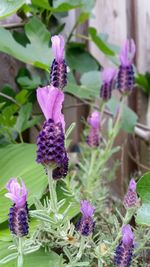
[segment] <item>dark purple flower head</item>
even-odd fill
[[[64,131],[65,123],[63,114],[61,113],[62,105],[64,100],[64,96],[63,92],[56,88],[52,86],[49,86],[37,89],[37,99],[42,110],[46,118],[43,128],[40,132],[37,138],[37,147],[38,145],[37,154],[37,162],[47,166],[51,165],[53,169],[53,179],[59,179],[67,175],[68,167],[68,159],[67,154],[65,148],[65,140]]]
[[[87,140],[88,145],[92,147],[96,147],[99,146],[100,140],[100,134],[101,120],[100,113],[97,111],[93,111],[95,112],[92,112],[91,116],[88,117],[87,121],[90,126],[89,134]]]
[[[134,179],[131,179],[130,184],[129,182],[129,187],[127,193],[124,198],[124,205],[126,209],[135,207],[136,205],[137,207],[138,201],[138,197],[136,191],[136,183]]]
[[[56,36],[58,35],[51,37],[52,44],[52,48],[54,55],[54,59],[51,67],[50,80],[51,85],[52,85],[60,89],[63,89],[65,85],[66,87],[67,81],[67,66],[65,62],[64,55],[64,47],[65,45],[63,36],[60,35]]]
[[[20,236],[24,236],[28,234],[28,228],[29,228],[28,224],[28,220],[29,214],[28,215],[27,196],[28,192],[22,180],[21,181],[21,186],[18,182],[16,178],[11,178],[8,183],[7,182],[6,188],[8,191],[9,192],[4,195],[9,198],[10,198],[13,203],[14,203],[12,207],[11,207],[8,215],[9,217],[9,219],[8,219],[10,231],[15,235]]]
[[[135,55],[136,49],[134,41],[132,39],[126,41],[121,51],[120,56],[120,65],[117,80],[117,86],[119,90],[122,94],[128,95],[132,90],[134,86],[134,72],[132,63]]]
[[[116,75],[116,69],[111,68],[107,68],[102,71],[102,81],[103,81],[100,91],[100,96],[104,101],[108,101],[111,97],[112,93],[112,90],[114,79]]]
[[[134,236],[132,231],[130,225],[126,225],[122,227],[122,238],[119,244],[116,249],[115,254],[114,263],[115,261],[115,266],[122,267],[129,267],[131,263],[132,259],[133,252],[134,246]]]
[[[81,235],[85,236],[89,236],[94,230],[95,226],[95,221],[94,223],[93,216],[95,211],[95,207],[90,204],[91,203],[86,200],[82,200],[84,201],[81,201],[81,205],[80,210],[82,214],[82,216],[79,220],[76,227],[77,229],[81,234]]]

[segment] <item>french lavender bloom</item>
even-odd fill
[[[52,44],[52,50],[55,58],[54,59],[51,68],[50,77],[50,81],[51,85],[60,89],[63,89],[67,84],[67,66],[65,62],[64,55],[64,49],[65,45],[63,36],[59,35],[56,35],[51,38]]]
[[[124,198],[124,205],[126,209],[127,209],[137,206],[138,202],[138,197],[136,191],[136,183],[134,179],[130,179],[132,180],[130,181],[127,193]]]
[[[76,227],[77,229],[81,234],[81,235],[85,236],[89,236],[94,230],[95,226],[95,221],[94,223],[93,216],[95,211],[95,207],[90,204],[91,203],[86,200],[82,200],[84,201],[81,201],[80,212],[81,210],[82,215],[81,219],[78,222]]]
[[[97,111],[93,111],[91,115],[91,116],[88,117],[87,121],[90,126],[89,134],[87,138],[87,142],[89,146],[94,147],[98,147],[100,142],[100,127],[101,122],[100,113]]]
[[[108,101],[111,97],[112,93],[112,89],[114,81],[114,79],[116,75],[116,70],[112,68],[107,68],[102,71],[102,77],[103,83],[100,90],[100,99],[101,97],[104,101]]]
[[[122,227],[122,238],[119,244],[116,249],[115,253],[115,257],[114,260],[115,266],[122,267],[129,267],[131,263],[133,254],[134,244],[134,237],[133,233],[129,224]]]
[[[53,171],[53,179],[59,179],[67,175],[68,167],[68,160],[67,153],[65,149],[65,137],[64,133],[65,123],[63,114],[61,113],[62,105],[64,98],[64,93],[58,89],[52,86],[48,86],[37,89],[37,99],[46,119],[44,123],[43,127],[39,134],[37,138],[37,144],[38,148],[37,151],[37,157],[36,161],[46,166],[52,165]]]
[[[29,226],[28,225],[29,214],[28,210],[27,199],[28,192],[22,180],[21,181],[21,186],[18,182],[16,178],[11,178],[8,183],[7,182],[6,188],[8,191],[9,192],[4,195],[8,198],[14,203],[9,212],[9,221],[8,219],[10,231],[15,235],[19,236],[20,237],[27,235],[28,233]]]
[[[134,40],[130,39],[132,40],[127,40],[122,48],[122,50],[120,54],[120,65],[117,80],[117,86],[119,90],[122,94],[128,95],[132,90],[134,86],[134,71],[132,62],[135,55],[136,49],[135,45]]]

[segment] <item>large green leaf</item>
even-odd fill
[[[105,54],[109,56],[115,56],[115,51],[111,48],[109,44],[102,39],[100,35],[98,35],[96,29],[92,27],[91,26],[88,30],[89,33],[92,39],[92,40],[101,51]]]
[[[100,89],[102,82],[100,76],[100,72],[98,71],[89,71],[91,72],[84,73],[81,78],[81,80],[80,80],[83,85],[95,87],[96,88],[100,91]]]
[[[150,172],[148,172],[144,174],[140,179],[137,184],[137,191],[139,195],[143,202],[148,203],[150,203]]]
[[[0,149],[0,205],[0,222],[4,222],[7,218],[8,210],[11,204],[10,201],[5,198],[4,195],[7,191],[4,189],[5,185],[11,177],[21,177],[24,181],[29,192],[29,196],[28,201],[30,206],[34,201],[35,197],[39,199],[42,195],[46,187],[47,183],[47,179],[44,168],[40,165],[35,162],[36,154],[36,146],[31,144],[18,144],[14,145],[8,145],[7,147]]]
[[[93,87],[89,86],[83,85],[80,86],[74,83],[70,83],[70,81],[67,86],[65,88],[65,92],[73,95],[81,99],[87,99],[91,100],[91,98],[98,97],[99,97],[99,91],[97,87],[97,89]]]
[[[0,19],[4,18],[8,16],[9,16],[17,11],[25,2],[25,0],[12,0],[14,1],[6,0],[1,0],[0,3]]]
[[[76,43],[71,43],[67,48],[66,54],[66,58],[68,66],[73,70],[75,70],[81,73],[87,72],[89,71],[98,70],[99,66],[96,60],[86,51],[84,46]]]
[[[38,19],[36,17],[32,18],[31,18],[29,22],[25,25],[25,32],[27,36],[30,41],[30,44],[27,44],[26,47],[25,47],[21,45],[14,39],[12,35],[9,31],[4,29],[1,26],[0,31],[0,51],[4,52],[24,62],[38,67],[42,69],[48,70],[50,65],[50,63],[52,60],[52,55],[51,50],[49,47],[50,34],[43,23]]]
[[[121,116],[121,128],[128,133],[132,133],[134,132],[134,128],[136,124],[138,118],[135,112],[131,110],[128,106],[124,105],[123,108],[123,110]],[[113,98],[110,99],[107,104],[108,107],[114,116],[115,116],[117,111],[120,107],[121,104],[120,103],[117,99],[113,97]]]
[[[136,223],[141,225],[150,226],[150,203],[145,203],[138,209],[136,217]]]
[[[48,267],[53,267],[54,265],[59,267],[63,267],[63,258],[54,252],[44,252],[44,249],[40,249],[40,250],[30,254],[24,256],[24,262],[23,267],[43,267],[41,266]],[[1,259],[14,252],[15,251],[8,251],[8,247],[13,244],[9,242],[3,242],[5,243],[0,242],[0,251],[1,249],[0,255],[0,259]],[[16,260],[13,260],[1,266],[6,267],[16,267]]]

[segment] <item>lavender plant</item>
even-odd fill
[[[0,264],[7,264],[8,262],[17,258],[17,267],[22,267],[24,264],[23,257],[42,248],[47,252],[53,251],[60,255],[59,266],[73,267],[82,266],[95,266],[102,267],[107,266],[130,267],[132,263],[139,267],[138,252],[141,252],[147,244],[148,239],[144,239],[141,246],[135,246],[140,244],[140,237],[135,226],[131,227],[131,219],[135,216],[140,204],[136,190],[136,183],[134,179],[131,179],[127,193],[124,198],[123,203],[119,204],[109,195],[109,205],[107,202],[109,190],[106,187],[105,177],[112,172],[108,165],[108,161],[111,157],[119,149],[113,147],[114,141],[120,130],[125,96],[132,91],[134,83],[134,75],[132,62],[135,51],[135,46],[133,41],[131,41],[131,54],[129,46],[130,42],[127,41],[120,55],[121,65],[116,76],[116,70],[112,69],[103,70],[103,81],[100,94],[102,102],[92,106],[91,113],[87,120],[88,126],[88,132],[81,147],[81,152],[75,167],[72,163],[70,169],[68,165],[69,159],[65,144],[65,121],[62,112],[62,107],[64,100],[64,94],[62,90],[67,84],[67,68],[64,56],[64,41],[63,36],[52,36],[52,47],[54,54],[54,59],[51,67],[50,80],[50,85],[37,88],[37,100],[46,119],[37,137],[37,153],[36,162],[42,166],[48,177],[49,188],[46,189],[41,200],[34,198],[34,205],[28,209],[27,200],[28,191],[21,179],[21,186],[15,178],[11,179],[6,186],[8,192],[5,196],[11,199],[14,204],[9,213],[9,227],[12,234],[14,243],[11,248],[16,251],[10,254],[6,257],[0,259]],[[103,132],[104,112],[108,101],[111,97],[113,88],[115,81],[122,96],[119,107],[116,107],[114,118],[110,118],[108,123],[109,129],[107,137],[105,137]],[[36,226],[32,234],[29,225],[29,217],[36,222]],[[70,213],[76,205],[76,210],[74,214],[70,216]],[[143,232],[146,236],[147,231]],[[59,198],[62,193],[63,197]]]

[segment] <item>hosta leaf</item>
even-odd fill
[[[14,1],[6,0],[1,0],[0,3],[0,19],[4,18],[8,16],[9,16],[17,11],[25,2],[25,0],[12,0]]]
[[[15,145],[9,145],[6,147],[0,149],[0,170],[1,168],[0,175],[0,222],[4,222],[7,218],[8,210],[11,204],[9,200],[3,196],[6,192],[5,188],[4,190],[5,185],[11,177],[20,177],[24,180],[25,184],[28,189],[29,193],[29,197],[28,199],[29,205],[33,204],[35,197],[39,199],[42,195],[46,187],[47,183],[47,179],[44,168],[40,165],[35,162],[36,154],[36,145],[28,144],[17,144]]]

